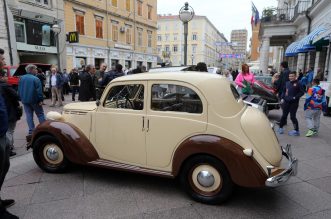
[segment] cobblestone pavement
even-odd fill
[[[7,210],[25,219],[81,218],[229,218],[331,218],[331,117],[321,117],[321,131],[318,137],[308,138],[304,137],[305,127],[303,111],[299,109],[298,116],[302,133],[300,137],[291,137],[285,134],[279,137],[281,144],[291,143],[293,147],[293,153],[299,160],[298,175],[282,186],[277,188],[251,189],[237,188],[232,198],[225,204],[218,206],[209,206],[192,201],[181,190],[176,180],[172,180],[109,170],[78,166],[65,174],[46,174],[38,168],[33,160],[31,152],[25,150],[25,137],[27,130],[25,118],[18,122],[15,137],[15,144],[18,155],[11,159],[11,166],[4,185],[2,193],[2,198],[12,198],[16,199],[16,204]],[[268,117],[272,120],[278,119],[280,111],[272,111]],[[45,100],[45,111],[49,111],[49,100]],[[287,130],[291,129],[291,121],[288,122]],[[61,112],[61,108],[51,108],[54,109]],[[65,99],[71,99],[68,95]]]

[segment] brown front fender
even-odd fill
[[[237,144],[230,140],[216,136],[208,135],[200,135],[194,136],[186,140],[179,146],[175,152],[173,162],[173,175],[177,176],[184,161],[188,158],[195,155],[200,154],[204,154],[216,157],[224,163],[228,170],[234,183],[241,186],[248,187],[259,187],[264,186],[267,176],[263,170],[257,162],[253,157],[247,157],[243,152],[243,148]]]
[[[99,159],[99,156],[94,147],[86,136],[77,127],[70,123],[59,121],[46,121],[38,126],[33,133],[31,141],[31,146],[33,149],[33,145],[37,139],[39,137],[43,135],[51,135],[57,138],[63,148],[64,153],[68,160],[74,163],[81,164],[85,164],[92,161]]]

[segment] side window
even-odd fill
[[[202,113],[203,109],[202,102],[197,93],[191,89],[187,87],[179,85],[169,84],[152,84],[152,90],[151,109],[155,111],[173,111],[177,112],[198,113]]]
[[[103,105],[106,108],[117,108],[126,109],[139,110],[143,110],[144,106],[144,86],[141,84],[130,84],[128,85],[121,85],[115,86],[111,88]]]

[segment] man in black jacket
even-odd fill
[[[79,76],[77,68],[74,68],[70,74],[69,75],[69,81],[72,92],[72,101],[75,101],[75,96],[77,92],[78,94],[79,90]]]
[[[289,80],[285,85],[283,92],[282,91],[281,101],[283,112],[279,126],[279,131],[278,129],[279,134],[283,134],[284,132],[283,127],[286,123],[288,114],[290,114],[291,121],[292,121],[294,126],[294,130],[289,131],[288,134],[291,136],[299,136],[300,134],[298,121],[296,117],[296,114],[299,104],[300,97],[304,95],[304,91],[298,80],[296,78],[296,72],[294,71],[289,74]]]
[[[122,70],[122,65],[120,64],[116,64],[115,69],[114,71],[109,71],[111,72],[106,73],[101,83],[101,86],[105,87],[107,86],[109,82],[118,77],[124,76],[124,74]]]
[[[289,75],[290,71],[288,67],[288,62],[284,61],[281,64],[281,73],[278,81],[277,82],[277,89],[280,99],[282,96],[282,92],[283,92],[287,81],[289,81]]]
[[[94,66],[95,65],[88,65],[85,67],[85,71],[81,72],[79,76],[80,83],[79,96],[79,100],[82,101],[92,101],[96,99],[95,80],[97,80],[95,74],[96,70]]]

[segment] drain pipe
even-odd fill
[[[308,8],[307,11],[306,10],[305,15],[308,21],[308,30],[307,35],[310,34],[311,30],[311,25],[312,19],[309,15],[309,11],[310,12]],[[304,70],[308,70],[306,69],[307,61],[307,53],[305,53],[304,62]]]
[[[9,25],[8,17],[7,4],[6,0],[4,0],[4,4],[5,20],[7,28],[7,33],[8,41],[9,51],[8,51],[10,59],[10,65],[13,65],[13,57],[12,52],[11,39]]]

